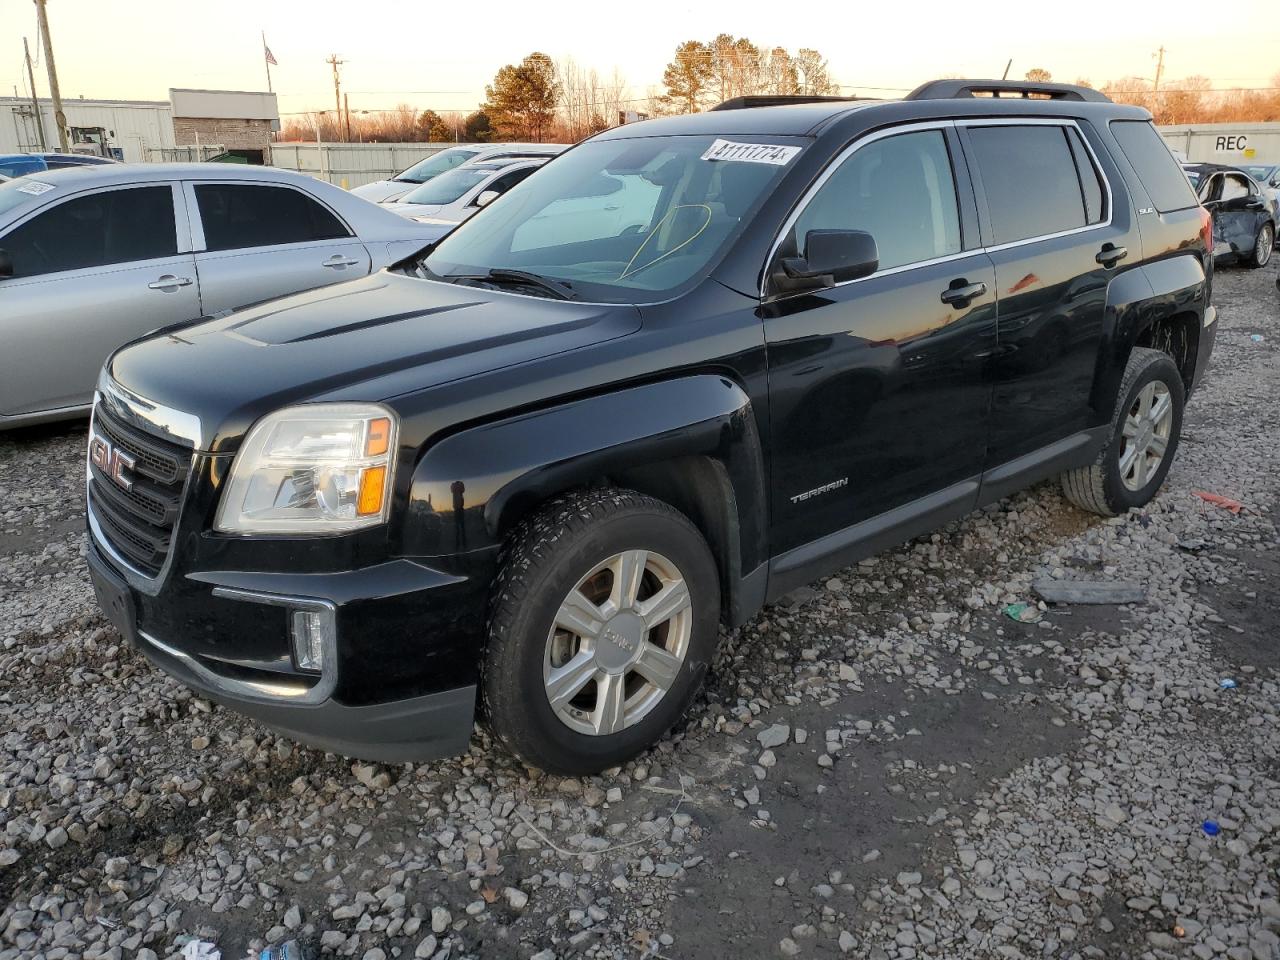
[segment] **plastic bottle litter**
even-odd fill
[[[1232,678],[1222,678],[1219,682],[1220,688],[1224,690],[1234,689],[1238,687],[1238,682]]]
[[[1208,836],[1217,836],[1220,832],[1220,826],[1215,820],[1205,820],[1202,825],[1203,832]]]
[[[1260,334],[1254,334],[1249,338],[1254,342],[1264,342],[1264,336]]]
[[[301,943],[297,940],[292,940],[268,947],[260,951],[258,955],[258,960],[315,960],[318,954],[314,947]]]

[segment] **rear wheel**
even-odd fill
[[[1271,223],[1265,223],[1260,229],[1256,238],[1252,254],[1248,260],[1249,265],[1256,268],[1264,267],[1270,262],[1275,243],[1275,226]]]
[[[1123,377],[1110,437],[1095,463],[1062,474],[1062,487],[1067,498],[1084,509],[1106,516],[1115,516],[1148,503],[1155,495],[1167,475],[1177,448],[1182,421],[1185,390],[1177,367],[1167,354],[1153,349],[1134,347]]]
[[[506,555],[495,588],[484,668],[483,697],[490,727],[522,760],[553,773],[590,774],[627,760],[660,738],[684,713],[697,690],[715,647],[719,617],[719,584],[714,558],[699,532],[688,519],[665,503],[630,491],[604,490],[569,495],[552,502],[517,532]]]

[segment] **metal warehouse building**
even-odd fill
[[[280,127],[275,94],[258,92],[170,89],[170,101],[144,101],[63,99],[69,145],[73,151],[94,154],[134,162],[175,158],[175,148],[215,145],[247,155],[249,159],[267,163],[271,133]],[[52,101],[44,97],[38,101],[46,145],[40,142],[40,125],[30,98],[0,97],[0,153],[16,153],[58,149],[58,136]]]

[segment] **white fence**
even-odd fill
[[[389,178],[420,160],[455,145],[451,143],[390,143],[365,144],[304,142],[271,144],[271,162],[273,166],[305,173],[349,189],[368,183]]]
[[[1169,147],[1179,152],[1190,162],[1210,162],[1230,165],[1247,164],[1280,163],[1280,122],[1248,123],[1199,124],[1159,127],[1159,132]]]

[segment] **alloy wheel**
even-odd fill
[[[629,550],[613,555],[586,574],[562,601],[547,639],[543,675],[547,698],[558,719],[576,732],[596,736],[614,734],[640,723],[658,704],[674,684],[687,656],[693,623],[691,597],[683,575],[669,559],[646,550]]]
[[[1256,243],[1255,254],[1255,261],[1259,267],[1266,266],[1270,259],[1275,241],[1272,225],[1266,224],[1259,232]]]
[[[1168,386],[1163,381],[1154,380],[1144,385],[1124,418],[1119,453],[1119,472],[1126,489],[1136,492],[1146,487],[1161,465],[1170,441],[1173,422],[1173,403]]]

